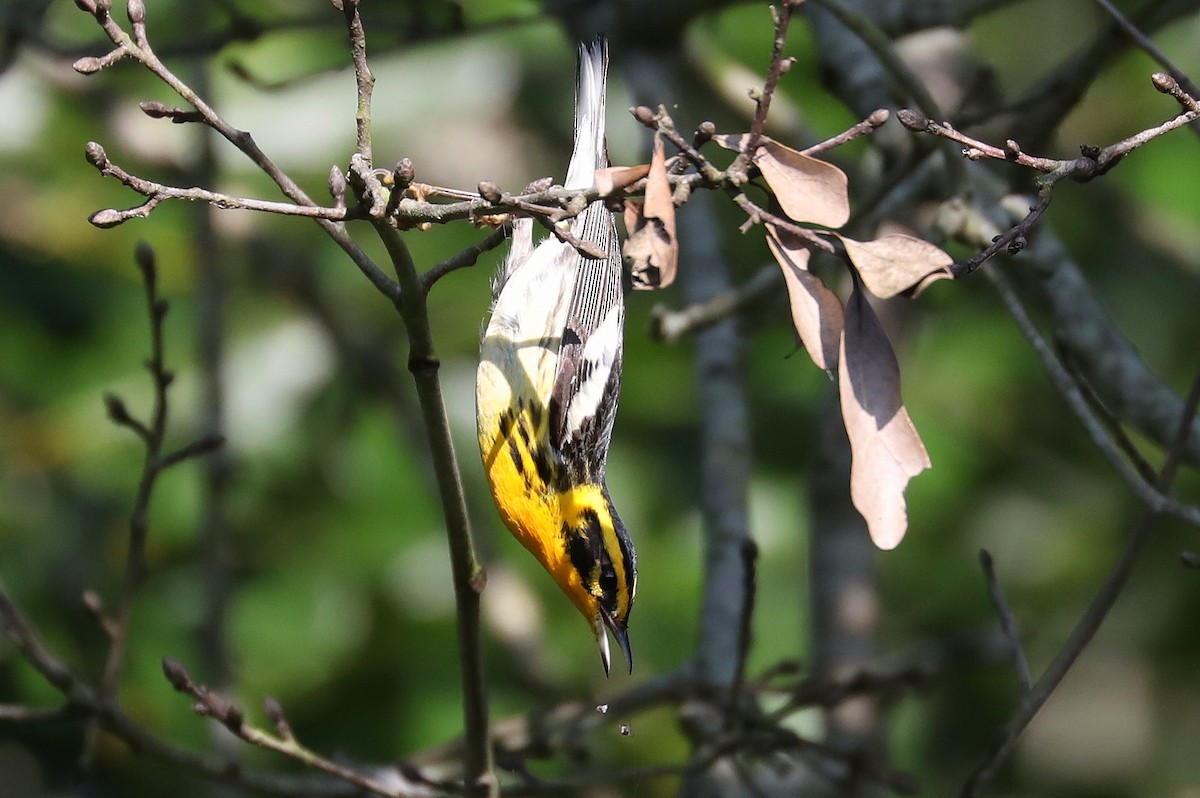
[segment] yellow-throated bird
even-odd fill
[[[492,314],[483,337],[477,380],[478,435],[485,469],[501,518],[517,539],[538,559],[589,622],[597,639],[606,674],[610,666],[608,628],[633,669],[626,622],[635,596],[636,558],[632,543],[605,486],[605,466],[620,387],[624,314],[619,247],[613,217],[602,201],[595,201],[568,223],[571,234],[605,252],[605,258],[590,258],[552,235],[533,248],[531,218],[515,220],[511,250],[496,280]],[[593,186],[595,169],[608,165],[605,147],[607,44],[601,40],[580,48],[573,150],[564,187],[582,189]]]

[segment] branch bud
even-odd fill
[[[716,125],[711,121],[705,120],[698,126],[693,139],[693,146],[698,149],[712,139],[716,131]]]
[[[868,124],[875,128],[881,127],[890,117],[890,111],[885,108],[877,109],[867,116],[866,120]]]
[[[106,393],[103,398],[108,416],[114,423],[121,425],[132,425],[135,423],[126,406],[120,396],[110,393]],[[88,598],[85,593],[85,605]]]
[[[90,14],[95,14],[97,9],[96,4],[93,0],[75,0],[75,3],[78,8]]]
[[[124,219],[121,213],[115,209],[107,208],[94,212],[89,218],[89,222],[95,226],[102,229],[106,229],[114,227],[122,223]]]
[[[102,617],[103,613],[103,602],[99,594],[93,589],[89,588],[82,593],[82,603],[89,613],[97,617]]]
[[[169,657],[164,657],[162,661],[162,667],[165,677],[175,690],[182,692],[190,692],[193,686],[190,676],[185,668],[181,663],[174,659]]]
[[[140,25],[145,23],[145,6],[143,0],[128,0],[127,5],[127,14],[130,22],[135,25]]]
[[[94,141],[89,141],[85,148],[85,156],[90,164],[98,169],[102,169],[107,165],[108,161],[106,153],[102,145]]]
[[[481,197],[493,204],[499,204],[502,200],[503,194],[497,185],[489,181],[481,181],[478,185],[478,191]]]
[[[648,106],[638,106],[630,109],[631,113],[638,122],[646,126],[651,127],[655,126],[656,122],[656,115]]]
[[[78,73],[86,75],[93,74],[101,70],[105,65],[102,59],[94,56],[86,56],[78,59],[72,64],[72,68]]]
[[[224,711],[220,719],[227,727],[236,732],[243,726],[244,720],[244,713],[239,705],[232,703],[226,703]]]
[[[177,110],[159,101],[146,100],[139,103],[140,110],[149,117],[157,119],[171,116],[173,112]]]
[[[1159,92],[1170,95],[1174,95],[1179,89],[1177,80],[1167,73],[1157,72],[1152,75],[1152,82],[1154,86]]]
[[[925,132],[930,126],[930,120],[918,111],[907,108],[902,108],[897,111],[897,117],[903,126],[915,132]]]
[[[336,208],[341,209],[345,209],[346,205],[346,191],[347,185],[345,176],[341,169],[335,163],[330,170],[328,180],[328,190],[334,202]]]
[[[395,190],[403,191],[412,183],[415,178],[415,166],[410,158],[405,157],[398,162],[393,172],[394,186]]]
[[[293,735],[290,725],[285,716],[281,705],[276,699],[270,696],[264,696],[262,704],[264,713],[274,726],[278,732],[280,736],[286,739],[291,739]]]

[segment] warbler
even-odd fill
[[[605,468],[621,382],[624,310],[618,240],[612,212],[598,199],[567,223],[571,235],[605,254],[601,259],[584,255],[572,244],[550,235],[534,247],[530,217],[514,220],[511,248],[493,286],[493,307],[482,340],[476,390],[478,433],[483,463],[500,516],[513,535],[537,558],[588,621],[598,643],[606,675],[610,666],[609,632],[633,669],[627,626],[636,588],[636,555],[629,533],[617,513],[605,483]],[[580,45],[573,150],[564,185],[568,190],[592,187],[596,169],[606,166],[605,128],[607,44],[600,38],[590,45]]]

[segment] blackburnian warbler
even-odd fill
[[[556,236],[548,236],[534,249],[531,218],[514,220],[512,246],[495,284],[492,314],[483,336],[476,392],[479,442],[485,470],[501,517],[514,536],[536,557],[588,621],[597,640],[606,674],[611,666],[607,630],[615,638],[632,670],[627,624],[636,589],[635,549],[605,486],[605,466],[617,405],[622,368],[623,306],[620,257],[614,218],[602,201],[595,201],[568,223],[571,234],[606,254],[592,259]],[[574,146],[564,187],[581,190],[593,186],[595,169],[606,166],[605,133],[607,46],[602,39],[579,50]]]

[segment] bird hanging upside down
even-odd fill
[[[533,248],[531,218],[514,220],[511,250],[495,282],[493,311],[482,340],[476,390],[478,433],[484,467],[501,517],[514,536],[537,558],[588,621],[598,641],[606,675],[611,664],[607,630],[615,638],[632,670],[627,624],[636,586],[636,557],[632,541],[615,508],[605,484],[605,466],[620,388],[624,315],[619,246],[613,216],[602,201],[595,201],[569,223],[570,234],[606,254],[594,259],[553,235]],[[593,185],[595,169],[606,166],[605,125],[607,46],[603,39],[580,47],[573,150],[564,187],[583,190]]]

